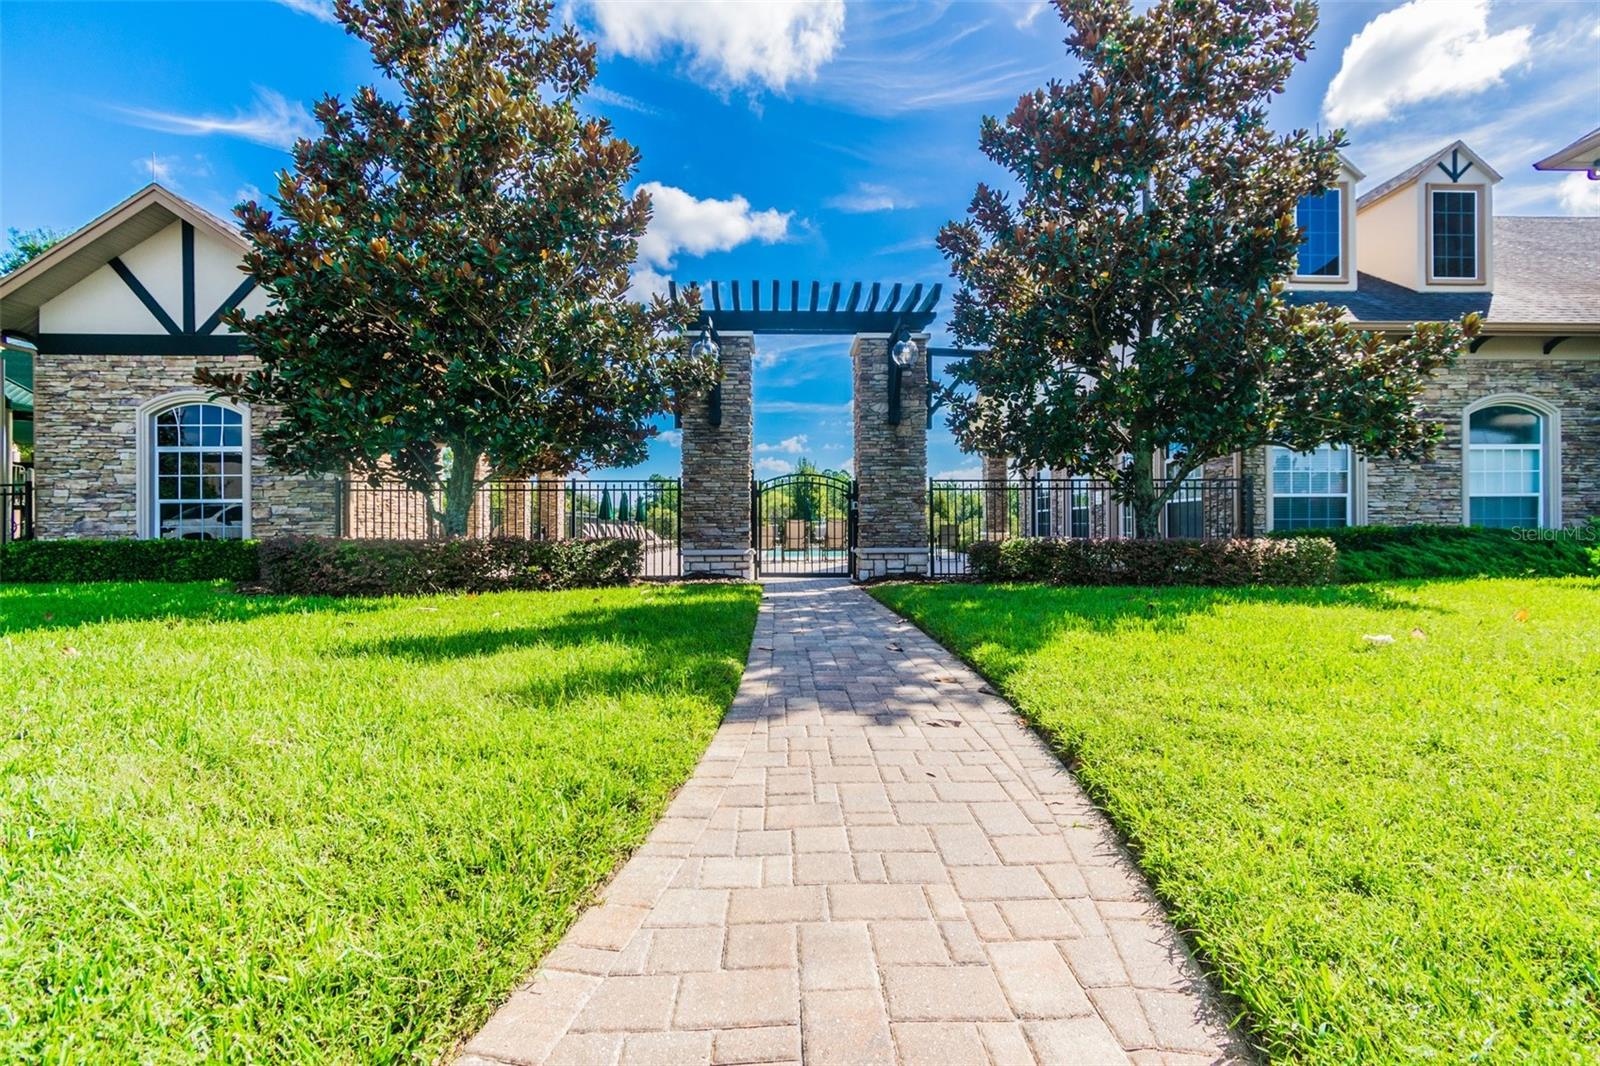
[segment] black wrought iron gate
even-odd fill
[[[821,575],[849,575],[857,528],[856,485],[852,479],[821,472],[807,471],[751,482],[752,546],[755,550],[758,574]]]

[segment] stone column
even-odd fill
[[[549,471],[540,473],[534,483],[535,498],[533,508],[534,526],[532,536],[537,539],[550,540],[567,539],[568,533],[565,520],[566,480],[562,475]]]
[[[751,579],[755,577],[754,551],[751,545],[750,504],[753,441],[752,384],[753,333],[720,333],[717,338],[721,354],[720,423],[713,426],[710,397],[704,396],[685,398],[682,411],[682,476],[681,519],[682,571],[685,576],[718,576]]]
[[[888,335],[857,335],[851,351],[854,365],[854,451],[858,492],[858,540],[854,569],[857,581],[892,576],[925,576],[929,569],[926,445],[927,393],[926,333],[912,337],[919,351],[911,366],[901,371],[900,421],[892,426],[888,421],[889,401]]]
[[[982,504],[983,510],[983,535],[985,540],[1002,540],[1010,533],[1008,520],[1009,508],[1007,479],[1008,461],[1004,454],[982,454],[982,479],[986,482]]]

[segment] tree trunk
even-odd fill
[[[1142,539],[1159,537],[1161,501],[1154,482],[1154,462],[1151,450],[1147,448],[1135,448],[1129,476],[1131,483],[1130,502],[1134,516],[1136,537]]]
[[[459,444],[451,444],[452,465],[445,482],[445,496],[443,513],[440,517],[443,534],[451,538],[465,536],[468,530],[469,518],[478,486],[477,469],[482,453]]]

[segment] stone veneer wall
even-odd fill
[[[711,425],[708,398],[701,396],[684,400],[682,414],[682,465],[681,532],[682,570],[685,576],[725,576],[749,579],[754,577],[754,552],[751,546],[750,508],[753,438],[752,385],[753,333],[729,333],[718,335],[722,373],[720,426]]]
[[[200,365],[236,367],[246,361],[239,357],[41,354],[35,360],[35,427],[36,529],[41,538],[132,537],[137,535],[136,417],[139,406],[165,395],[194,389],[193,374]],[[251,536],[262,537],[288,533],[332,535],[336,529],[334,482],[269,473],[259,439],[260,429],[271,422],[271,410],[259,407],[251,411]]]
[[[1462,432],[1462,412],[1468,405],[1495,394],[1522,394],[1543,401],[1559,410],[1560,434],[1561,517],[1563,525],[1574,525],[1600,513],[1600,358],[1558,358],[1559,351],[1548,358],[1466,357],[1453,368],[1440,373],[1422,400],[1429,416],[1443,422],[1444,438],[1430,461],[1414,462],[1372,458],[1363,460],[1366,524],[1462,524],[1464,511]],[[1265,449],[1257,449],[1244,457],[1244,472],[1254,478],[1257,531],[1266,531],[1269,504]]]
[[[896,426],[888,423],[888,336],[858,335],[853,348],[854,376],[854,452],[858,497],[858,541],[855,575],[858,580],[929,572],[926,443],[927,398],[925,334],[914,337],[920,354],[901,374],[901,420]]]

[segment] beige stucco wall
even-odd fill
[[[1483,169],[1476,164],[1455,184],[1435,165],[1408,185],[1395,190],[1383,199],[1358,212],[1357,237],[1361,245],[1360,269],[1410,289],[1425,292],[1491,292],[1493,288],[1493,187]],[[1430,186],[1473,191],[1479,195],[1481,282],[1428,284],[1428,228]]]
[[[40,307],[40,332],[51,333],[162,335],[165,329],[108,264]],[[182,223],[175,222],[119,257],[174,321],[182,324]],[[238,248],[204,227],[195,227],[195,324],[204,323],[244,280]],[[266,307],[266,294],[257,287],[242,303],[247,313],[258,313]],[[224,324],[216,332],[222,335],[231,332]]]

